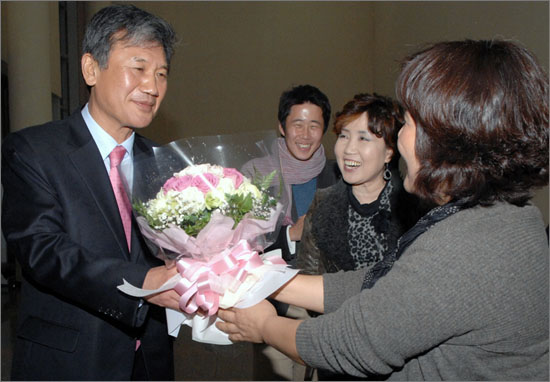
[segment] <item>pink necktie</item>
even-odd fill
[[[123,224],[129,251],[131,248],[131,205],[126,192],[123,186],[117,166],[121,163],[126,151],[126,149],[122,146],[116,146],[109,155],[110,161],[110,171],[109,175],[116,199],[119,211]],[[141,341],[137,338],[135,349],[136,351],[140,347]]]
[[[124,228],[128,246],[131,250],[131,205],[124,187],[117,167],[121,162],[127,150],[122,146],[116,146],[109,155],[110,161],[110,171],[109,176],[113,189]]]

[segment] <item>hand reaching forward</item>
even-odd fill
[[[259,343],[264,342],[272,346],[297,362],[304,364],[297,351],[296,344],[296,331],[299,325],[303,321],[277,316],[275,308],[266,300],[252,307],[244,309],[231,308],[226,310],[222,309],[218,310],[218,317],[225,321],[216,323],[217,328],[229,334],[229,339],[234,342],[241,341],[245,341]]]
[[[277,317],[276,311],[272,304],[265,300],[249,308],[243,309],[231,308],[218,310],[218,317],[225,321],[216,323],[217,328],[229,334],[230,341],[245,341],[259,343],[265,342],[264,336],[262,332],[264,325],[270,318]]]
[[[172,277],[177,274],[177,268],[175,267],[168,268],[165,266],[158,266],[151,269],[147,273],[142,288],[152,290],[159,288],[161,286]],[[179,305],[180,295],[175,290],[171,289],[164,292],[157,293],[146,297],[145,298],[149,303],[168,308],[179,310]]]

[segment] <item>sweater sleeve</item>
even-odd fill
[[[336,274],[323,276],[325,292],[325,315],[306,321],[299,326],[297,333],[297,349],[301,357],[308,365],[340,374],[347,374],[360,377],[366,377],[372,374],[378,375],[391,373],[393,369],[402,367],[407,359],[451,336],[455,330],[451,325],[458,316],[449,321],[449,317],[443,317],[437,312],[444,312],[440,308],[450,301],[460,301],[460,291],[449,286],[442,289],[439,277],[445,274],[445,270],[427,267],[423,262],[428,256],[420,251],[411,252],[411,247],[394,266],[392,270],[375,284],[373,288],[360,291],[358,272],[340,272]],[[434,330],[440,322],[446,322],[450,330],[440,331]],[[446,282],[451,283],[452,276]]]
[[[520,349],[546,330],[539,324],[548,318],[547,286],[548,274],[541,264],[548,264],[548,251],[545,237],[527,237],[533,230],[525,226],[497,224],[508,216],[485,219],[471,211],[447,219],[419,238],[406,251],[390,272],[369,289],[358,292],[359,275],[355,272],[342,272],[323,276],[325,292],[325,315],[301,322],[296,334],[296,344],[299,355],[309,365],[336,373],[364,377],[387,374],[402,368],[414,357],[430,358],[431,370],[442,371],[434,365],[445,364],[448,379],[475,379],[475,375],[487,375],[488,366],[498,372],[509,366],[513,359],[491,358],[495,354],[511,354],[528,351]],[[546,279],[546,289],[540,287]],[[439,374],[431,378],[444,378]],[[524,345],[519,338],[526,339]]]
[[[340,271],[336,273],[329,273],[323,274],[324,300],[324,312],[328,313],[336,311],[342,304],[346,300],[360,293],[363,280],[365,276],[365,270],[360,269],[355,271]]]

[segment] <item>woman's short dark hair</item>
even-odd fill
[[[435,203],[442,194],[454,200],[462,199],[468,204],[490,205],[497,201],[504,201],[523,207],[532,196],[532,188],[548,185],[549,141],[548,76],[531,53],[517,43],[499,40],[481,41],[459,41],[436,43],[408,57],[404,62],[396,86],[396,95],[417,125],[415,149],[420,165],[414,184],[414,193]]]
[[[282,93],[279,101],[278,114],[278,120],[285,131],[286,129],[286,119],[290,113],[291,106],[307,103],[311,103],[321,108],[322,112],[324,127],[323,133],[325,133],[329,124],[331,112],[331,107],[327,96],[316,87],[311,85],[298,85]]]
[[[98,11],[92,18],[86,29],[83,41],[83,54],[90,53],[99,64],[100,68],[106,68],[112,46],[117,42],[126,42],[132,45],[140,46],[153,43],[163,47],[168,68],[173,54],[176,35],[169,23],[162,19],[133,5],[118,4],[105,7]]]
[[[397,147],[397,139],[398,133],[404,122],[404,112],[402,107],[395,101],[390,98],[376,94],[361,93],[354,96],[352,100],[348,101],[340,112],[336,113],[336,118],[334,124],[333,130],[338,136],[341,132],[343,127],[360,117],[363,113],[367,113],[368,125],[369,131],[379,138],[383,138],[387,147],[393,149],[393,155],[391,165],[396,167],[399,157],[399,153]]]

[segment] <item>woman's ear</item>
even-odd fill
[[[90,53],[85,53],[81,59],[81,68],[83,75],[85,81],[88,86],[94,86],[97,80],[97,76],[100,70],[98,62],[94,58]]]
[[[389,163],[392,159],[394,154],[394,150],[391,148],[386,147],[386,153],[384,161],[385,163]]]
[[[280,134],[284,137],[285,135],[285,131],[280,122],[279,125],[278,124]]]

